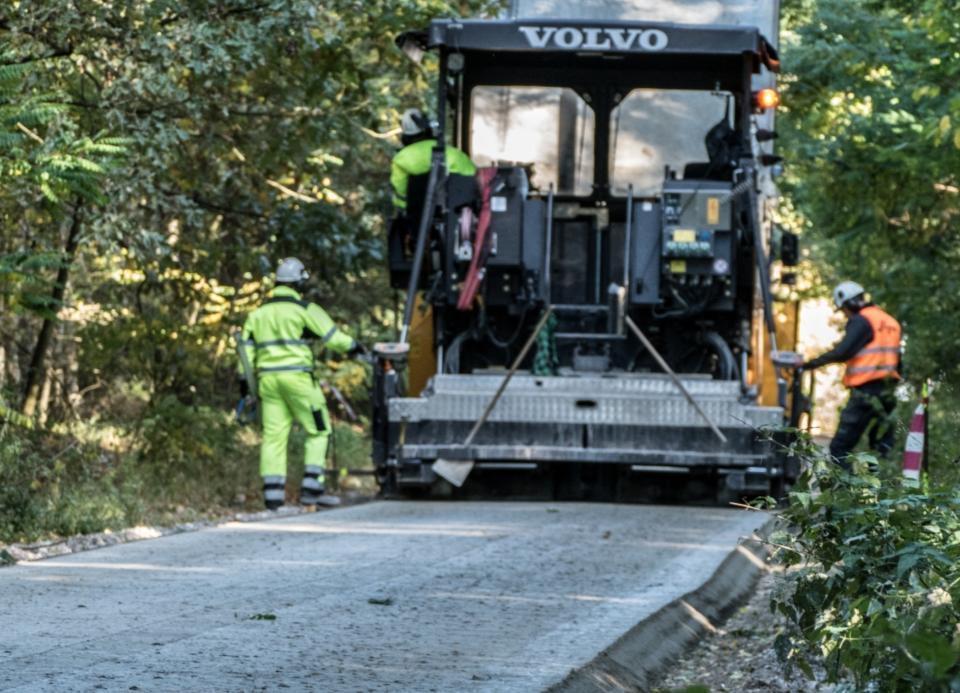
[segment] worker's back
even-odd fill
[[[391,168],[391,183],[394,195],[394,205],[399,209],[407,209],[409,204],[414,207],[408,193],[411,178],[428,174],[431,166],[433,149],[436,145],[436,139],[429,138],[417,141],[402,148],[394,157]],[[447,146],[445,150],[445,163],[448,174],[455,175],[473,176],[476,172],[476,167],[467,155],[455,147]]]
[[[337,329],[336,325],[321,307],[302,299],[297,291],[287,286],[277,286],[264,303],[249,316],[244,326],[243,339],[245,347],[254,349],[251,362],[259,373],[291,371],[312,371],[314,358],[312,345],[314,340],[343,354],[351,349],[354,343],[353,339]]]
[[[309,368],[313,362],[313,356],[309,341],[305,337],[305,315],[309,302],[275,291],[250,317],[248,323],[251,337],[256,345],[254,366],[259,371],[269,370],[274,367],[287,366],[292,367],[300,365]]]

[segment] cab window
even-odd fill
[[[572,89],[554,87],[500,86],[477,86],[471,92],[470,150],[472,159],[480,166],[487,166],[501,161],[529,167],[531,188],[545,192],[552,183],[556,193],[562,195],[588,196],[592,191],[594,178],[594,144],[595,116],[588,104]]]
[[[725,117],[729,94],[704,91],[649,89],[637,89],[630,92],[611,113],[610,177],[613,195],[626,195],[628,187],[631,183],[637,196],[652,196],[658,194],[662,186],[666,165],[683,177],[686,165],[708,162],[705,138],[710,129]]]

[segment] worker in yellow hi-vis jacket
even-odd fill
[[[403,147],[392,159],[390,180],[393,191],[393,201],[395,208],[406,211],[408,184],[410,177],[429,173],[432,161],[432,151],[436,144],[429,122],[425,115],[417,109],[409,109],[403,113],[401,121],[401,140]],[[448,173],[469,176],[476,175],[476,167],[463,151],[448,145],[445,149],[445,162]]]
[[[241,364],[245,359],[257,373],[257,394],[260,404],[263,429],[260,462],[265,504],[268,509],[277,509],[284,504],[288,437],[295,420],[306,432],[304,476],[301,487],[300,502],[305,505],[334,504],[338,500],[325,494],[324,467],[331,426],[324,395],[314,377],[314,360],[313,345],[317,343],[336,352],[354,356],[363,352],[360,344],[338,328],[322,307],[302,299],[299,289],[309,276],[302,262],[295,258],[286,258],[280,263],[276,275],[276,286],[262,305],[249,315],[244,325],[240,342]],[[245,396],[249,387],[246,379],[241,378],[241,392]]]

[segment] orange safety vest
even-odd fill
[[[897,369],[899,365],[900,355],[901,327],[897,320],[876,306],[866,306],[858,314],[868,320],[873,332],[873,339],[848,361],[843,382],[846,387],[857,387],[872,381],[888,378],[901,379]]]

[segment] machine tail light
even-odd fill
[[[755,107],[760,110],[776,109],[780,105],[781,101],[780,95],[777,90],[770,88],[765,88],[753,93],[753,98]]]

